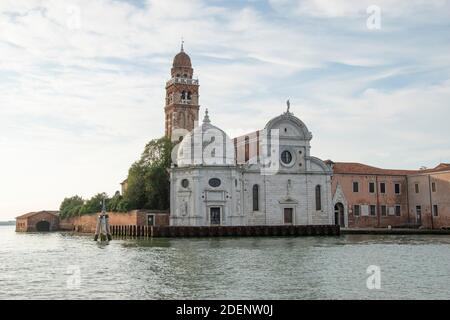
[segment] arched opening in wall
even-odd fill
[[[335,212],[335,224],[341,226],[341,227],[345,227],[344,207],[344,205],[343,204],[339,202],[338,204],[337,202],[334,208]]]
[[[321,190],[321,186],[319,185],[317,185],[315,189],[315,193],[316,209],[318,211],[322,210]]]
[[[50,223],[47,221],[41,221],[36,224],[36,231],[41,232],[49,232],[50,230]]]

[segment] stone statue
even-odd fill
[[[288,99],[286,103],[287,105],[287,112],[289,115],[290,111],[290,100]]]
[[[188,212],[188,204],[186,200],[184,198],[180,205],[179,210],[180,208],[180,212],[182,216],[186,216]]]
[[[290,179],[288,179],[287,184],[287,198],[289,198],[291,193],[292,187],[292,183]]]

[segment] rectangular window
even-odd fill
[[[395,215],[397,216],[401,216],[401,207],[400,205],[396,205],[395,208]]]
[[[395,189],[395,194],[397,194],[397,195],[401,193],[400,183],[399,185],[399,183],[395,183],[394,187]]]
[[[380,193],[384,194],[385,192],[386,194],[386,184],[384,183],[380,183]]]
[[[433,214],[436,218],[437,217],[439,213],[438,212],[438,205],[433,205]]]
[[[370,182],[369,185],[369,192],[371,193],[375,193],[375,184],[374,182]]]
[[[415,186],[415,193],[419,193],[419,184],[416,183]]]
[[[244,155],[245,153],[244,158],[245,156],[244,161],[247,162],[248,162],[250,158],[250,145],[249,138],[250,137],[246,136],[244,142],[245,140]]]
[[[359,192],[359,183],[357,182],[353,182],[353,192]]]
[[[376,206],[374,205],[370,205],[370,214],[371,216],[375,216],[376,214]]]
[[[436,183],[434,182],[432,182],[432,192],[436,192]]]
[[[359,216],[360,214],[360,206],[358,205],[354,205],[354,216]]]
[[[381,215],[383,216],[387,216],[387,207],[386,205],[382,205],[381,208]]]

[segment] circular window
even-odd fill
[[[219,187],[221,184],[221,180],[217,178],[213,178],[209,180],[209,185],[212,187]]]
[[[187,179],[183,179],[181,182],[181,184],[183,188],[187,188],[189,185],[189,180]]]
[[[281,161],[285,164],[290,164],[292,161],[292,154],[288,151],[286,150],[282,152],[281,157]]]

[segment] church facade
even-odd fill
[[[173,141],[181,141],[177,146],[176,158],[170,171],[171,196],[170,226],[227,226],[270,225],[329,225],[334,223],[334,216],[331,192],[331,169],[321,160],[310,155],[312,135],[304,123],[289,110],[269,121],[263,129],[240,138],[230,139],[224,131],[212,124],[207,109],[202,124],[194,128],[194,124],[198,117],[199,106],[198,93],[198,80],[192,80],[193,71],[190,59],[183,49],[174,59],[171,79],[166,87],[166,135],[171,137]]]
[[[194,76],[191,60],[182,47],[180,52],[174,57],[170,80],[166,82],[165,134],[177,143],[176,155],[170,173],[170,224],[176,226],[208,226],[221,225],[225,226],[270,225],[325,225],[334,224],[350,228],[419,227],[432,228],[450,228],[450,164],[443,163],[432,169],[418,170],[396,170],[382,169],[358,163],[323,161],[310,155],[312,135],[304,123],[291,112],[289,104],[287,111],[269,120],[263,129],[232,139],[222,130],[212,124],[207,111],[201,125],[197,125],[199,118],[199,82]],[[126,180],[122,185],[126,190]]]

